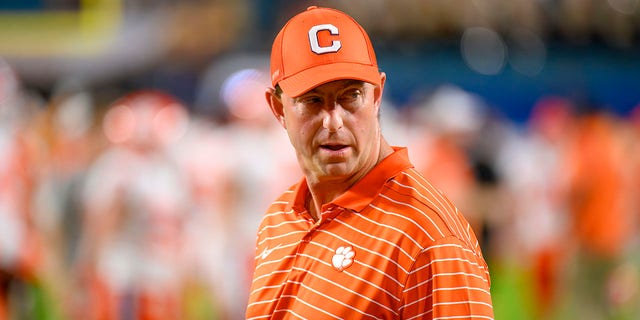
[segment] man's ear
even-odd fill
[[[374,91],[374,99],[376,105],[379,109],[380,104],[381,104],[384,87],[386,80],[386,75],[384,72],[380,72],[381,81],[380,82],[380,86],[375,88]]]
[[[280,124],[286,129],[286,126],[284,118],[284,111],[282,102],[280,97],[276,93],[274,88],[267,88],[265,92],[265,97],[270,108],[272,112]]]

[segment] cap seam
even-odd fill
[[[366,46],[367,44],[367,49],[370,62],[375,60],[375,64],[371,64],[376,66],[378,66],[377,59],[375,55],[375,51],[373,47],[373,44],[370,39],[368,35],[362,26],[352,17],[348,15],[347,15],[358,27],[359,25],[359,31],[362,35],[364,38]]]

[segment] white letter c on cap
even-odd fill
[[[324,30],[328,30],[331,35],[338,35],[339,33],[338,28],[331,24],[323,24],[319,25],[316,25],[311,28],[308,33],[311,49],[314,53],[319,54],[327,53],[332,52],[337,52],[341,47],[341,41],[337,40],[332,41],[332,45],[327,47],[322,47],[319,45],[318,36],[317,37],[318,32]]]

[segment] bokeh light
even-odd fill
[[[481,74],[490,75],[498,74],[505,65],[507,56],[507,48],[501,36],[491,29],[479,27],[474,27],[466,30],[463,34],[461,40],[461,49],[465,61],[470,68]]]

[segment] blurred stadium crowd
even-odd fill
[[[284,131],[272,117],[262,95],[269,82],[267,53],[276,27],[311,1],[114,1],[121,4],[120,30],[100,54],[70,54],[59,48],[42,53],[41,44],[0,44],[0,135],[0,319],[243,319],[253,261],[255,232],[265,208],[282,190],[302,177]],[[456,202],[475,229],[490,267],[496,319],[640,319],[640,98],[620,113],[600,104],[553,93],[538,93],[525,121],[513,121],[484,97],[453,83],[444,82],[401,102],[387,97],[381,115],[383,131],[392,144],[408,146],[414,165]],[[640,34],[640,2],[632,0],[584,1],[395,1],[313,1],[342,9],[357,18],[382,46],[471,37],[459,52],[473,72],[489,76],[503,72],[499,46],[480,47],[520,26],[520,44],[530,55],[519,56],[529,63],[545,55],[545,42],[560,41],[578,45],[593,43],[622,50],[638,50]],[[26,1],[60,10],[80,10],[84,1]],[[532,77],[545,66],[511,60],[510,67]],[[620,95],[636,97],[640,89],[627,87]]]

